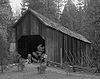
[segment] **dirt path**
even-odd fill
[[[25,71],[21,72],[14,71],[12,72],[7,72],[3,74],[0,75],[0,79],[100,79],[100,76],[88,75],[84,74],[74,73],[66,74],[63,70],[59,69],[52,68],[48,68],[46,74],[38,74],[37,70],[36,69],[37,65],[27,65]]]

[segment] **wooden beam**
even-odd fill
[[[61,63],[60,61],[61,65],[61,67],[63,63],[62,58],[62,48],[60,48],[60,59]]]
[[[84,63],[83,59],[84,55],[83,49],[82,51],[83,47],[83,43],[81,41],[81,55],[82,55],[81,59],[81,63],[82,67]]]
[[[70,64],[72,65],[72,63],[71,59],[68,54],[67,50],[65,50],[66,54],[66,56],[68,59]]]
[[[81,50],[80,46],[81,48],[80,43],[80,42],[81,41],[77,40],[77,57],[79,61],[79,65],[81,65],[81,55],[80,48]]]
[[[86,43],[86,55],[87,61],[87,65],[88,67],[91,60],[90,59],[89,53],[90,53],[88,45]]]
[[[73,39],[73,53],[75,60],[75,65],[78,65],[79,61],[79,60],[77,56],[77,45],[76,47],[77,42],[76,39]]]

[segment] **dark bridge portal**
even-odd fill
[[[45,46],[45,40],[39,35],[24,35],[26,36],[22,36],[18,41],[18,49],[19,55],[20,53],[22,57],[26,59],[27,59],[27,55],[29,54],[33,54],[31,53],[37,51],[37,47],[39,44],[43,44],[41,45]]]

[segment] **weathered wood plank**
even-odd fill
[[[79,65],[81,65],[81,55],[80,52],[81,54],[80,48],[81,50],[80,46],[80,42],[81,41],[77,40],[77,56],[79,60]]]
[[[30,34],[29,31],[29,18],[27,14],[22,21],[22,34],[25,35],[29,35]]]
[[[67,58],[67,54],[66,53],[68,52],[66,52],[68,48],[67,47],[67,35],[64,35],[63,39],[64,37],[64,51],[63,58],[63,62],[67,62],[68,61]]]
[[[29,34],[34,35],[40,34],[39,33],[39,22],[37,18],[32,15],[29,16],[33,16],[31,18],[31,25],[30,23],[31,27],[31,33]]]
[[[87,62],[88,67],[91,61],[90,56],[91,51],[90,50],[91,48],[89,44],[86,44],[86,50]]]

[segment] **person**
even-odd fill
[[[42,47],[42,44],[39,44],[37,47],[37,51],[32,53],[33,57],[33,59],[32,57],[33,61],[37,62],[38,64],[40,61],[40,59],[42,54],[44,50],[44,47]]]
[[[32,52],[32,61],[36,63],[39,63],[40,62],[40,58],[43,51],[44,51],[44,47],[42,47],[42,44],[39,44],[37,47],[37,51],[36,52]]]
[[[45,73],[45,71],[47,67],[47,56],[44,52],[41,56],[40,62],[40,66],[37,67],[39,73]]]
[[[31,54],[28,54],[28,61],[29,59],[28,64],[31,64],[31,58],[32,58]]]
[[[38,56],[36,52],[32,52],[33,58],[32,56],[32,61],[36,63],[38,63]]]
[[[43,53],[41,57],[41,67],[40,65],[41,69],[41,73],[45,73],[45,71],[47,67],[47,54],[45,53]]]
[[[15,62],[17,63],[18,72],[20,68],[20,63],[19,65],[21,56],[17,51],[15,54],[15,60],[16,58]]]
[[[41,43],[37,48],[39,50],[37,51],[36,51],[38,55],[38,60],[40,65],[37,67],[39,73],[45,73],[45,70],[47,66],[46,65],[47,61],[45,60],[47,60],[47,56],[44,52],[44,45],[43,47]]]
[[[22,72],[23,71],[25,67],[25,62],[23,58],[21,57],[20,56],[19,63],[19,70],[20,68]]]

